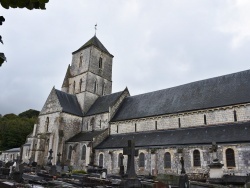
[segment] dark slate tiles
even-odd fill
[[[93,114],[98,114],[102,113],[107,112],[109,111],[109,107],[113,105],[114,103],[120,96],[123,92],[122,90],[121,92],[119,92],[108,95],[103,96],[98,98],[88,111],[85,115],[86,116],[95,115]]]
[[[83,116],[81,109],[77,100],[77,97],[74,95],[69,94],[58,90],[55,90],[60,103],[62,108],[64,109],[62,111],[67,113],[79,116]]]
[[[165,114],[170,114],[183,112],[195,110],[205,109],[224,106],[236,104],[246,103],[250,102],[250,70],[240,72],[223,76],[213,78],[199,81],[175,87],[139,95],[128,97],[126,98],[116,114],[111,121],[116,121],[140,118],[144,117],[155,116]]]
[[[96,149],[117,148],[122,148],[127,146],[127,140],[134,140],[137,147],[156,147],[165,146],[188,145],[211,144],[213,140],[218,143],[250,143],[250,122],[245,122],[243,123],[237,123],[218,125],[209,126],[209,125],[201,127],[183,128],[168,130],[154,131],[146,132],[142,132],[123,134],[110,135],[106,140],[96,147]]]

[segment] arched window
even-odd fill
[[[95,81],[94,84],[94,93],[98,92],[97,91],[97,81]]]
[[[94,128],[94,124],[95,120],[94,117],[93,117],[90,122],[90,126],[93,131],[95,127]]]
[[[75,92],[75,80],[73,83],[73,95]]]
[[[118,158],[118,167],[119,167],[124,164],[121,163],[121,162],[123,158],[123,154],[121,153],[119,153]]]
[[[46,130],[48,133],[49,129],[49,117],[47,117],[46,120]]]
[[[235,159],[234,150],[230,148],[226,150],[226,161],[227,167],[235,167]]]
[[[102,58],[100,56],[99,61],[99,69],[102,69],[103,65],[102,67]]]
[[[82,148],[82,154],[81,158],[82,160],[86,160],[86,146],[85,144]]]
[[[79,88],[79,92],[81,92],[82,88],[82,79],[80,79]]]
[[[82,61],[83,57],[81,53],[80,58],[79,67],[82,67]]]
[[[72,152],[73,149],[72,146],[69,146],[68,155],[68,159],[71,160]]]
[[[144,153],[140,153],[139,156],[139,167],[145,167],[145,154]]]
[[[200,151],[198,150],[194,150],[193,153],[193,165],[197,167],[200,166],[201,166],[200,155]]]
[[[103,164],[104,158],[103,154],[100,154],[99,157],[99,166],[103,167]]]
[[[171,154],[168,152],[167,151],[164,155],[164,168],[171,168]]]

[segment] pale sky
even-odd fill
[[[127,86],[131,95],[135,95],[180,85],[191,82],[250,69],[250,0],[244,0],[134,0],[52,0],[46,6],[46,10],[11,9],[7,10],[0,7],[0,15],[4,16],[6,20],[0,28],[0,33],[5,44],[0,46],[0,51],[5,53],[7,60],[0,68],[0,114],[13,113],[17,114],[29,109],[41,110],[53,86],[60,90],[68,64],[71,64],[72,52],[76,50],[91,38],[94,34],[94,24],[98,24],[97,36],[110,53],[114,55],[113,64],[113,92],[121,91]]]

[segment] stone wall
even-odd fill
[[[90,161],[90,152],[91,148],[87,146],[89,146],[89,141],[81,141],[83,142],[73,143],[74,142],[65,144],[66,152],[65,151],[66,158],[66,164],[73,166],[73,169],[84,170],[86,171],[87,170],[86,168],[88,165]],[[70,160],[69,158],[69,148],[70,146],[73,147],[73,150],[71,156]],[[85,159],[83,157],[83,146],[87,147],[86,148]]]
[[[145,167],[139,167],[139,157],[135,157],[136,171],[137,174],[144,175],[153,174],[157,172],[158,174],[167,173],[176,173],[180,174],[181,168],[180,160],[183,156],[186,173],[191,174],[208,174],[209,170],[208,166],[212,160],[212,154],[208,152],[211,145],[205,145],[201,146],[174,147],[156,148],[139,148],[139,153],[144,153],[145,157]],[[224,164],[223,169],[224,174],[246,175],[250,173],[249,157],[250,155],[250,144],[233,144],[229,145],[219,145],[217,155],[220,162]],[[99,155],[102,154],[104,155],[104,168],[108,168],[108,173],[118,174],[119,172],[118,159],[119,153],[123,153],[122,149],[104,149],[102,150],[96,150],[95,160],[95,164],[99,165]],[[235,159],[235,167],[228,167],[226,164],[226,153],[225,153],[228,148],[234,149]],[[194,150],[198,150],[200,153],[200,159],[201,165],[196,167],[194,165],[193,158],[193,154]],[[171,156],[171,168],[164,168],[164,153],[169,152]],[[127,156],[124,156],[124,165],[126,171],[127,165]]]
[[[107,112],[108,113],[104,113],[91,116],[87,116],[83,118],[83,126],[82,130],[84,131],[101,130],[107,129],[109,126],[109,113]]]
[[[177,114],[165,115],[153,117],[143,118],[124,121],[115,122],[111,122],[111,134],[116,134],[134,132],[147,131],[154,130],[173,129],[181,127],[181,128],[185,127],[202,126],[207,126],[216,124],[229,123],[235,122],[234,115],[234,109],[236,112],[236,116],[237,122],[244,121],[250,121],[250,107],[249,103],[244,105],[231,106],[225,107],[212,109],[195,111],[191,112]]]

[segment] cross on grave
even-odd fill
[[[57,157],[57,161],[56,165],[60,165],[61,164],[60,159],[61,156],[60,151],[57,155],[58,159]]]
[[[135,149],[135,145],[134,141],[130,140],[128,140],[128,146],[127,148],[123,148],[123,155],[128,155],[127,167],[127,171],[126,174],[128,178],[135,178],[137,177],[135,172],[135,168],[134,157],[137,156],[138,156],[138,150]]]
[[[51,166],[52,164],[51,160],[53,159],[52,154],[53,152],[51,148],[49,151],[49,155],[47,165]]]
[[[127,148],[123,148],[123,153],[124,155],[128,155],[127,166],[127,171],[124,179],[121,181],[120,186],[121,187],[127,188],[138,187],[138,188],[141,187],[141,182],[139,181],[135,172],[135,166],[134,157],[137,156],[138,156],[138,150],[135,149],[135,145],[134,141],[130,140],[128,140],[128,146]]]

